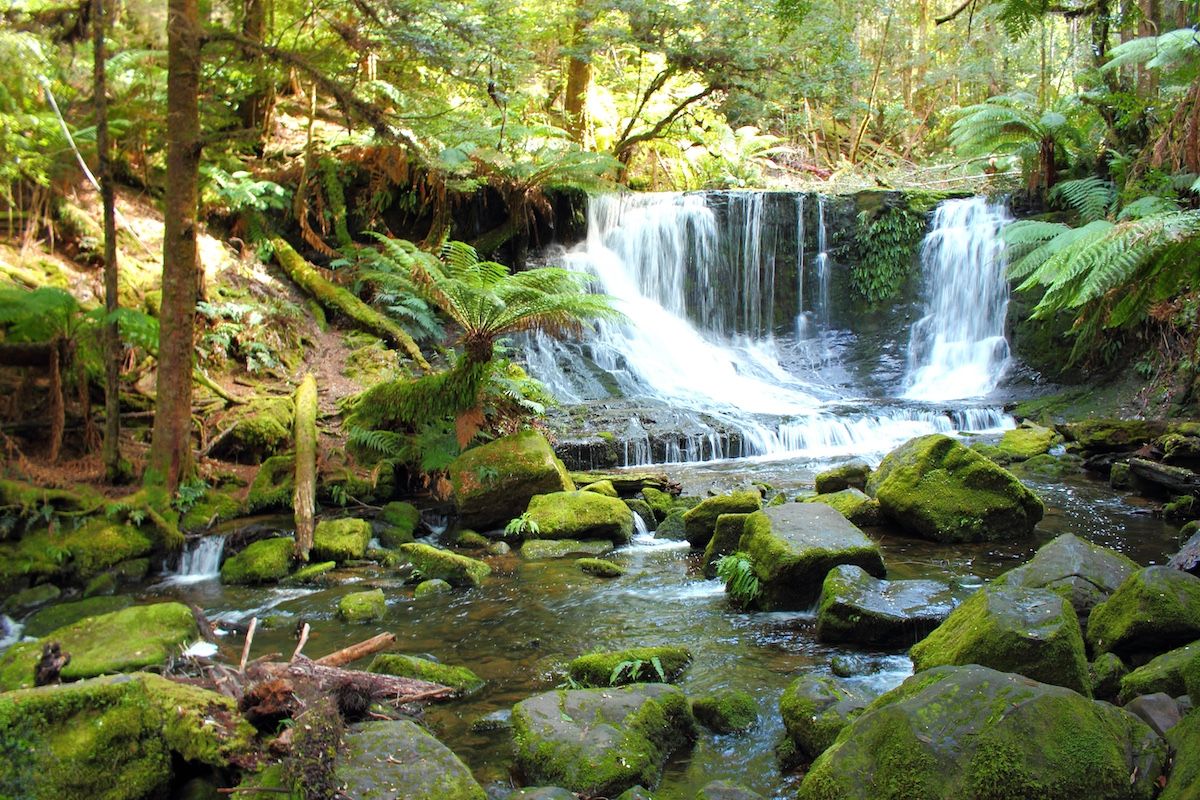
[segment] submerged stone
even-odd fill
[[[710,783],[703,787],[696,796],[696,800],[765,800],[761,795],[729,781],[718,780]]]
[[[749,513],[757,511],[762,507],[761,496],[758,491],[736,491],[729,494],[708,498],[684,513],[685,538],[693,548],[704,548],[714,534],[717,520],[722,514]]]
[[[1019,673],[1035,680],[1067,687],[1090,697],[1091,684],[1081,631],[1074,610],[1060,596],[1049,591],[989,585],[984,587],[951,613],[945,622],[909,650],[916,672],[944,665],[977,664],[1001,671]]]
[[[440,578],[455,586],[477,587],[491,572],[491,568],[484,562],[459,554],[439,549],[423,543],[410,543],[401,545],[398,549],[402,556],[409,559],[424,579]]]
[[[845,642],[885,648],[909,645],[925,637],[948,617],[957,604],[956,592],[950,585],[935,580],[913,580],[885,581],[874,578],[860,567],[846,564],[835,567],[826,575],[818,603],[817,638],[825,642]]]
[[[358,800],[486,800],[486,794],[463,762],[448,748],[429,733],[410,720],[368,722],[354,727],[343,738],[336,769],[337,780],[346,795]]]
[[[576,561],[576,565],[585,573],[598,577],[605,578],[614,578],[619,577],[625,573],[624,568],[614,562],[603,559],[595,558],[581,558]]]
[[[516,768],[529,783],[560,786],[590,796],[615,796],[634,786],[656,786],[668,755],[695,737],[694,723],[685,694],[677,688],[664,684],[641,684],[617,688],[560,690],[539,694],[515,705],[513,715]]]
[[[738,549],[749,556],[762,590],[757,604],[767,610],[806,610],[817,600],[824,579],[830,569],[841,564],[855,564],[874,576],[883,577],[885,569],[878,545],[833,509],[822,504],[793,504],[769,508],[749,516]]]
[[[565,468],[541,433],[531,429],[471,449],[456,458],[448,469],[461,525],[479,530],[488,530],[503,526],[524,512],[535,495],[572,490],[574,486]]]
[[[414,598],[418,598],[450,592],[454,589],[447,581],[440,579],[431,579],[423,581],[416,586],[414,590]]]
[[[887,455],[870,479],[867,491],[878,499],[884,514],[918,536],[941,542],[968,542],[1005,539],[1028,535],[1044,513],[1042,501],[1010,473],[948,436],[933,434],[912,439]]]
[[[917,674],[882,697],[841,732],[833,745],[815,761],[798,790],[798,800],[1025,800],[1035,797],[1099,800],[1151,800],[1166,759],[1166,745],[1139,718],[1108,704],[1092,701],[1068,689],[975,665],[938,668]]]
[[[568,666],[568,673],[571,679],[581,686],[590,687],[616,686],[634,683],[671,683],[678,679],[690,664],[692,657],[688,648],[677,646],[652,646],[593,653],[576,658]],[[663,671],[659,675],[658,666]]]
[[[528,539],[607,539],[617,545],[626,544],[632,539],[634,526],[632,512],[624,502],[617,498],[586,491],[571,491],[537,495],[530,500],[525,518],[537,525],[537,530],[525,534]]]

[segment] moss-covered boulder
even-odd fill
[[[526,541],[521,545],[520,552],[521,556],[528,560],[538,560],[585,556],[596,557],[612,550],[612,542],[608,540],[599,540],[581,541],[570,539],[548,540],[535,539]]]
[[[387,609],[386,600],[382,589],[377,589],[350,593],[343,596],[339,599],[337,610],[340,618],[348,622],[355,623],[376,621],[386,616]]]
[[[693,548],[703,549],[714,534],[717,520],[723,514],[745,514],[757,511],[762,507],[761,496],[757,490],[751,491],[736,491],[729,494],[708,498],[684,513],[685,538]]]
[[[76,601],[61,603],[41,609],[25,620],[23,635],[33,637],[42,637],[51,632],[85,618],[109,613],[130,607],[133,603],[133,599],[127,595],[97,596]]]
[[[1104,601],[1131,575],[1140,568],[1136,563],[1116,551],[1086,541],[1072,534],[1063,534],[1041,547],[1030,561],[1005,573],[993,582],[998,585],[1047,589],[1058,594],[1071,603],[1083,623],[1093,607]]]
[[[849,643],[867,646],[887,648],[909,645],[923,638],[945,621],[958,603],[957,592],[948,584],[932,580],[910,580],[888,581],[876,579],[858,566],[845,564],[830,570],[823,583],[818,605],[817,636],[820,641],[834,643]]]
[[[1092,800],[1151,800],[1166,759],[1166,745],[1143,722],[1121,709],[1088,699],[1068,689],[975,665],[941,668],[917,674],[875,702],[839,734],[834,744],[815,761],[799,788],[798,800],[1026,800],[1033,798],[1088,798]]]
[[[585,491],[600,494],[612,498],[618,498],[619,495],[611,479],[605,479],[590,483],[582,487],[581,491]]]
[[[1035,680],[1066,687],[1090,696],[1091,684],[1083,639],[1077,617],[1070,605],[1058,595],[1046,590],[993,586],[985,586],[950,614],[946,621],[910,650],[915,672],[945,665],[978,664],[1002,671],[1019,673]]]
[[[577,567],[582,571],[587,574],[602,578],[617,578],[624,574],[625,571],[623,567],[611,561],[597,558],[581,558],[576,561]]]
[[[445,665],[435,661],[410,655],[389,653],[376,655],[367,668],[369,672],[412,678],[438,684],[452,688],[458,696],[465,696],[475,693],[486,683],[467,667]]]
[[[705,576],[710,578],[716,576],[716,563],[721,557],[732,554],[737,551],[745,526],[745,521],[749,515],[744,513],[721,514],[717,519],[713,534],[704,549],[703,564]]]
[[[1127,661],[1138,662],[1135,658],[1162,653],[1200,638],[1200,578],[1168,567],[1154,566],[1137,571],[1124,581],[1106,601],[1094,607],[1088,619],[1087,640],[1094,653],[1115,652]]]
[[[1181,722],[1168,731],[1167,739],[1174,753],[1174,759],[1171,771],[1159,800],[1200,800],[1200,713],[1193,712],[1185,716]]]
[[[0,610],[9,615],[24,615],[59,598],[62,593],[61,589],[56,585],[45,583],[18,591],[6,598]]]
[[[430,579],[421,581],[414,589],[414,599],[451,592],[453,588],[450,583],[442,579]]]
[[[748,517],[738,549],[749,556],[761,590],[757,603],[767,610],[806,610],[818,599],[823,581],[829,570],[841,564],[853,564],[861,567],[871,575],[883,577],[885,569],[878,545],[833,509],[822,504],[800,504],[792,503],[755,512]]]
[[[0,761],[0,796],[25,800],[66,800],[70,798],[96,798],[100,800],[135,800],[166,795],[172,777],[173,761],[224,768],[231,764],[249,764],[254,755],[254,730],[242,720],[234,701],[217,693],[168,681],[156,675],[135,674],[11,692],[0,695],[0,741],[5,743],[8,756]]]
[[[386,503],[381,510],[377,519],[378,538],[384,547],[394,548],[400,545],[414,541],[416,531],[420,521],[420,511],[410,503],[399,501]]]
[[[419,572],[423,579],[439,578],[457,587],[477,587],[491,572],[491,568],[484,562],[459,554],[439,549],[423,543],[409,543],[401,545],[398,549],[402,556],[410,561]]]
[[[651,509],[657,522],[661,523],[676,506],[676,498],[668,492],[651,487],[647,487],[642,490],[642,496]]]
[[[881,524],[883,516],[879,501],[872,498],[856,488],[847,488],[836,492],[816,495],[805,499],[804,502],[821,502],[834,508],[856,526],[865,527],[875,526]]]
[[[1048,453],[1055,444],[1061,442],[1062,438],[1055,429],[1027,422],[1019,427],[1005,432],[995,446],[1000,462],[1005,463],[1024,461],[1039,455]]]
[[[1133,670],[1121,679],[1118,700],[1123,705],[1138,696],[1162,692],[1174,698],[1189,693],[1185,680],[1185,671],[1193,661],[1200,659],[1200,640],[1183,647],[1175,649],[1156,657],[1146,664]]]
[[[1093,695],[1097,700],[1115,701],[1120,690],[1121,682],[1130,670],[1116,654],[1110,652],[1098,656],[1089,666]]]
[[[217,523],[233,519],[246,513],[243,504],[228,491],[220,489],[208,489],[181,517],[179,525],[182,531],[196,531],[207,530]]]
[[[278,510],[287,511],[292,510],[295,474],[295,455],[277,455],[266,459],[259,468],[251,482],[246,499],[246,506],[249,513]]]
[[[277,582],[287,576],[292,564],[294,549],[294,539],[287,537],[279,537],[253,542],[236,555],[226,559],[221,568],[221,582],[229,584],[256,584]]]
[[[887,455],[869,480],[867,491],[879,501],[884,514],[915,535],[941,542],[967,542],[1005,539],[1028,535],[1045,512],[1041,500],[1010,473],[948,436],[933,434],[912,439]]]
[[[686,540],[686,526],[684,520],[686,509],[676,508],[669,513],[657,526],[654,533],[655,539],[677,541]]]
[[[281,580],[281,583],[289,585],[321,584],[327,582],[329,574],[336,568],[337,563],[333,561],[327,561],[307,564]]]
[[[214,457],[241,463],[256,464],[287,449],[292,435],[294,408],[291,396],[256,399],[231,411],[232,420],[225,420],[221,427],[228,429],[215,444],[211,453]]]
[[[586,687],[598,687],[617,686],[638,683],[673,682],[678,679],[690,664],[692,657],[687,647],[673,646],[654,646],[592,653],[574,659],[568,666],[568,676],[579,685]],[[662,674],[658,671],[655,661],[661,666]]]
[[[132,607],[94,617],[89,617],[53,631],[37,641],[18,643],[0,656],[0,689],[9,690],[32,686],[35,668],[45,643],[58,642],[63,652],[72,656],[61,672],[62,678],[68,681],[162,665],[185,645],[198,637],[198,627],[191,610],[181,603],[168,602]]]
[[[706,694],[692,699],[691,706],[692,712],[698,723],[715,733],[724,734],[743,732],[753,727],[758,722],[758,704],[749,692],[738,689],[727,689]]]
[[[486,800],[486,793],[474,778],[469,768],[448,748],[417,724],[409,720],[368,722],[354,727],[342,739],[335,775],[340,789],[346,796],[362,800]]]
[[[832,677],[815,675],[804,675],[792,682],[785,690],[780,700],[779,707],[787,735],[794,746],[808,760],[815,759],[831,745],[843,728],[861,713],[873,699]]]
[[[543,436],[535,430],[527,430],[468,450],[452,462],[448,470],[461,525],[480,530],[487,530],[503,526],[526,510],[530,500],[536,495],[573,490],[574,486],[565,468]]]
[[[487,550],[494,542],[483,535],[468,529],[456,531],[450,538],[450,543],[456,548],[468,550]]]
[[[634,527],[632,511],[619,499],[592,492],[580,491],[568,491],[537,495],[530,500],[525,518],[536,525],[536,529],[526,533],[526,538],[549,539],[607,539],[617,545],[626,544],[632,539]]]
[[[828,494],[840,492],[849,488],[864,490],[871,471],[870,465],[860,459],[853,459],[819,473],[815,477],[815,486],[817,494]]]
[[[645,531],[653,531],[657,524],[657,520],[651,507],[644,500],[633,498],[631,499],[623,499],[623,501],[633,514],[635,518],[635,533],[637,530],[637,521],[640,519]]]
[[[1084,450],[1095,453],[1120,452],[1133,450],[1158,438],[1168,432],[1168,423],[1160,420],[1122,419],[1100,418],[1058,425],[1057,429],[1068,441],[1077,443]]]
[[[518,703],[512,712],[516,767],[527,783],[560,786],[584,795],[614,797],[634,785],[653,787],[658,783],[664,763],[671,753],[695,738],[695,726],[686,697],[678,688],[664,684],[641,684],[619,688],[563,690],[544,693]]]
[[[372,533],[370,524],[365,520],[350,518],[343,518],[334,520],[322,520],[316,525],[310,557],[318,561],[334,561],[339,563],[364,558]]]
[[[1200,708],[1200,654],[1196,654],[1183,668],[1182,673],[1186,693],[1189,697],[1192,703],[1194,708]]]

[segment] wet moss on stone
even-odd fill
[[[288,575],[293,559],[294,541],[290,536],[260,540],[252,543],[235,555],[226,559],[221,568],[221,582],[228,584],[256,584],[277,582]]]
[[[485,685],[485,681],[467,667],[447,665],[427,659],[403,654],[378,654],[366,669],[370,672],[418,679],[453,688],[458,696],[465,696],[475,693]]]
[[[323,520],[315,526],[311,557],[316,560],[331,560],[339,563],[363,558],[371,537],[371,525],[364,520],[351,518],[344,518],[333,520]]]
[[[579,685],[586,687],[599,687],[616,686],[640,683],[673,682],[678,679],[693,660],[688,648],[677,646],[652,646],[631,648],[622,650],[591,653],[574,659],[568,666],[568,676]],[[662,675],[659,675],[653,663],[656,659],[662,668]]]
[[[398,550],[402,557],[407,558],[419,572],[423,579],[439,578],[445,580],[453,586],[468,587],[478,586],[491,572],[491,568],[484,562],[444,550],[422,543],[408,543],[400,546]]]
[[[359,623],[376,621],[386,616],[387,609],[386,600],[382,589],[377,588],[373,590],[349,593],[340,598],[337,609],[339,617],[348,622]]]
[[[686,539],[693,548],[703,549],[714,534],[717,520],[722,514],[751,513],[759,510],[762,505],[759,491],[737,491],[729,494],[709,498],[702,501],[683,515]]]
[[[694,698],[691,704],[693,714],[699,723],[715,733],[724,734],[743,732],[753,727],[758,721],[758,706],[750,692],[738,689],[730,689],[715,692]]]

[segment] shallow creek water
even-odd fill
[[[812,613],[739,613],[728,605],[719,582],[703,578],[696,555],[680,544],[643,539],[610,556],[629,570],[621,579],[601,580],[579,572],[572,560],[525,561],[517,553],[489,559],[494,573],[481,589],[414,600],[402,580],[382,570],[356,571],[351,583],[320,590],[226,588],[214,580],[152,588],[148,595],[195,601],[219,622],[247,621],[253,613],[273,623],[255,636],[253,656],[294,649],[294,629],[302,619],[314,629],[305,653],[314,658],[382,631],[395,632],[400,652],[431,655],[446,663],[467,665],[489,683],[472,698],[427,708],[426,723],[470,766],[492,796],[504,797],[511,785],[508,732],[472,733],[470,722],[561,683],[566,661],[591,650],[671,643],[689,646],[695,660],[679,683],[690,695],[733,686],[751,691],[760,705],[760,723],[748,734],[719,736],[703,731],[691,751],[678,753],[669,763],[656,796],[669,800],[691,800],[702,786],[715,779],[729,779],[770,797],[789,797],[800,776],[780,773],[773,750],[783,733],[777,702],[788,683],[802,673],[829,673],[833,655],[850,656],[859,674],[851,680],[883,691],[900,683],[912,670],[904,651],[859,651],[817,643]],[[1141,564],[1162,563],[1177,545],[1177,528],[1158,519],[1135,499],[1118,496],[1105,485],[1078,475],[1062,483],[1028,482],[1046,501],[1048,514],[1033,538],[1015,543],[943,546],[877,530],[891,578],[935,577],[955,581],[965,593],[1028,558],[1041,545],[1065,531],[1122,551]],[[671,475],[694,494],[762,480],[782,489],[811,488],[813,475],[830,462],[739,461],[670,467]],[[389,617],[376,624],[347,626],[334,615],[341,594],[381,585],[389,599]],[[228,636],[222,646],[233,660],[242,637]]]

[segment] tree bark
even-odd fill
[[[334,652],[315,660],[316,664],[331,667],[341,667],[384,649],[395,643],[395,634],[389,633],[384,633]]]
[[[587,18],[584,7],[586,0],[578,0],[575,4],[571,46],[572,52],[568,61],[564,103],[567,131],[575,142],[584,145],[587,137],[588,123],[586,112],[588,92],[592,76],[592,66],[589,53],[584,51],[587,37]]]
[[[296,459],[295,466],[295,484],[293,500],[295,535],[295,556],[306,563],[313,544],[316,489],[316,470],[317,436],[316,422],[317,410],[317,388],[314,376],[310,373],[305,375],[295,394],[294,433]]]
[[[247,678],[254,683],[272,680],[285,679],[293,685],[296,694],[308,696],[329,694],[349,687],[369,695],[373,700],[397,706],[407,703],[449,698],[455,694],[453,689],[442,685],[421,680],[326,666],[300,655],[290,662],[271,662],[250,664],[246,671]]]
[[[268,68],[261,49],[246,48],[245,52],[253,77],[254,86],[250,94],[241,101],[238,111],[243,128],[254,132],[256,146],[260,152],[265,141],[273,103],[273,86],[266,73]],[[268,16],[268,0],[245,0],[242,32],[244,36],[261,46],[265,40]]]
[[[97,176],[103,208],[105,309],[108,317],[104,326],[105,404],[105,424],[102,448],[102,460],[107,481],[114,484],[123,476],[119,443],[120,427],[119,388],[121,357],[121,340],[117,321],[114,315],[119,309],[114,187],[109,138],[106,87],[106,32],[108,15],[105,0],[92,0],[94,56],[93,86],[98,157]]]
[[[162,484],[171,492],[192,472],[191,410],[194,316],[198,284],[197,253],[197,201],[201,142],[198,95],[199,91],[201,34],[198,0],[168,0],[167,157],[161,322],[155,417],[146,475],[147,483]]]

